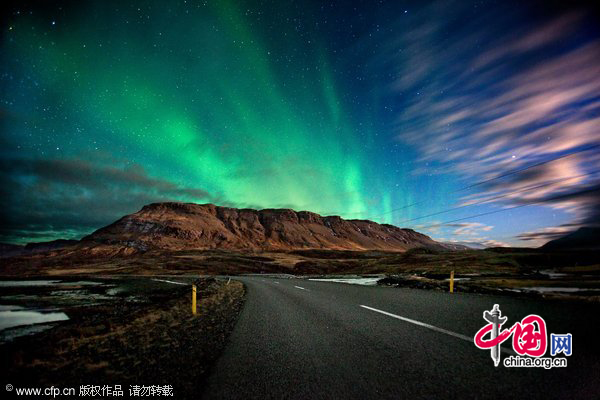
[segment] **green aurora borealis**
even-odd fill
[[[561,175],[552,170],[466,191],[459,189],[503,171],[535,163],[596,142],[597,136],[584,132],[573,142],[564,126],[575,130],[595,123],[594,78],[578,82],[596,62],[597,30],[582,14],[570,18],[571,30],[547,29],[571,12],[565,4],[546,8],[507,2],[483,10],[474,3],[367,1],[348,2],[223,0],[213,1],[82,1],[60,0],[53,2],[15,2],[4,13],[0,41],[0,196],[4,201],[0,241],[14,243],[80,237],[152,201],[183,201],[252,208],[290,208],[411,227],[443,240],[522,244],[518,240],[538,240],[555,233],[553,226],[584,224],[593,217],[596,200],[573,193],[574,201],[568,204],[537,205],[479,219],[470,217],[535,199],[545,202],[543,191],[526,199],[511,197],[437,216],[436,212],[479,198],[518,189],[523,186],[590,171],[595,161],[571,158]],[[557,68],[546,93],[528,84],[545,64],[574,71],[571,81]],[[566,99],[559,115],[551,108],[534,108],[544,98]],[[532,107],[522,116],[514,106]],[[495,104],[495,98],[511,98],[511,102]],[[505,128],[504,121],[525,121]],[[481,55],[494,58],[493,69]]]
[[[33,122],[55,143],[61,158],[74,157],[97,148],[115,150],[120,162],[139,163],[151,176],[202,189],[227,202],[240,206],[261,207],[286,207],[347,215],[384,212],[391,207],[391,193],[369,173],[369,161],[355,127],[356,120],[351,115],[322,48],[317,41],[310,46],[311,39],[294,37],[282,23],[272,28],[289,39],[284,46],[267,46],[255,20],[251,23],[234,1],[220,1],[215,4],[184,10],[183,3],[168,10],[147,4],[143,11],[127,7],[117,13],[105,14],[100,4],[98,10],[87,10],[84,17],[51,26],[33,16],[21,20],[12,27],[11,56],[28,66],[35,90],[20,97],[15,108],[25,113],[31,111],[33,98],[38,119],[49,98],[59,100],[55,119]],[[368,202],[367,187],[370,193],[378,192],[377,200]],[[32,149],[39,152],[53,153],[55,147]],[[304,48],[296,55],[289,41]],[[181,198],[175,200],[196,201],[203,199]]]

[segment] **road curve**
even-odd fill
[[[600,394],[600,348],[594,327],[600,314],[598,305],[577,303],[420,290],[362,286],[309,280],[248,276],[239,278],[247,287],[246,303],[224,353],[209,376],[203,399],[344,399],[421,398],[428,399],[455,398],[598,398]],[[573,354],[568,359],[568,368],[516,368],[494,367],[489,351],[479,350],[469,339],[485,324],[481,313],[492,308],[493,304],[499,304],[510,325],[529,314],[539,314],[546,320],[548,333],[571,333],[573,337]]]

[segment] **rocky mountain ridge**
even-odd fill
[[[429,237],[410,229],[402,229],[395,226],[366,220],[345,220],[338,216],[324,216],[308,211],[296,211],[289,209],[240,209],[216,206],[212,204],[175,203],[152,203],[133,214],[128,215],[82,239],[79,245],[84,247],[107,246],[122,248],[123,252],[134,252],[158,249],[178,250],[195,249],[221,249],[262,251],[308,249],[405,251],[418,246],[438,250],[452,250],[457,248],[450,245],[436,242]]]

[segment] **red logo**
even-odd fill
[[[528,355],[534,357],[540,357],[545,354],[547,347],[547,339],[546,324],[543,318],[534,314],[528,315],[519,322],[517,322],[510,328],[502,330],[502,325],[506,322],[507,318],[501,316],[498,305],[494,305],[494,308],[490,311],[484,311],[483,318],[490,323],[486,325],[477,332],[474,338],[475,345],[481,349],[492,349],[492,358],[497,366],[500,360],[500,345],[512,335],[513,348],[516,353],[520,355]],[[489,338],[485,338],[489,333]]]

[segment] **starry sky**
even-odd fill
[[[480,245],[536,246],[581,226],[597,225],[600,218],[600,32],[597,8],[583,2],[446,1],[246,1],[242,0],[108,1],[20,1],[3,5],[0,47],[0,193],[2,200],[0,242],[18,243],[81,237],[146,204],[159,201],[182,201],[252,208],[290,208],[353,219],[368,219],[416,229],[439,240]]]

